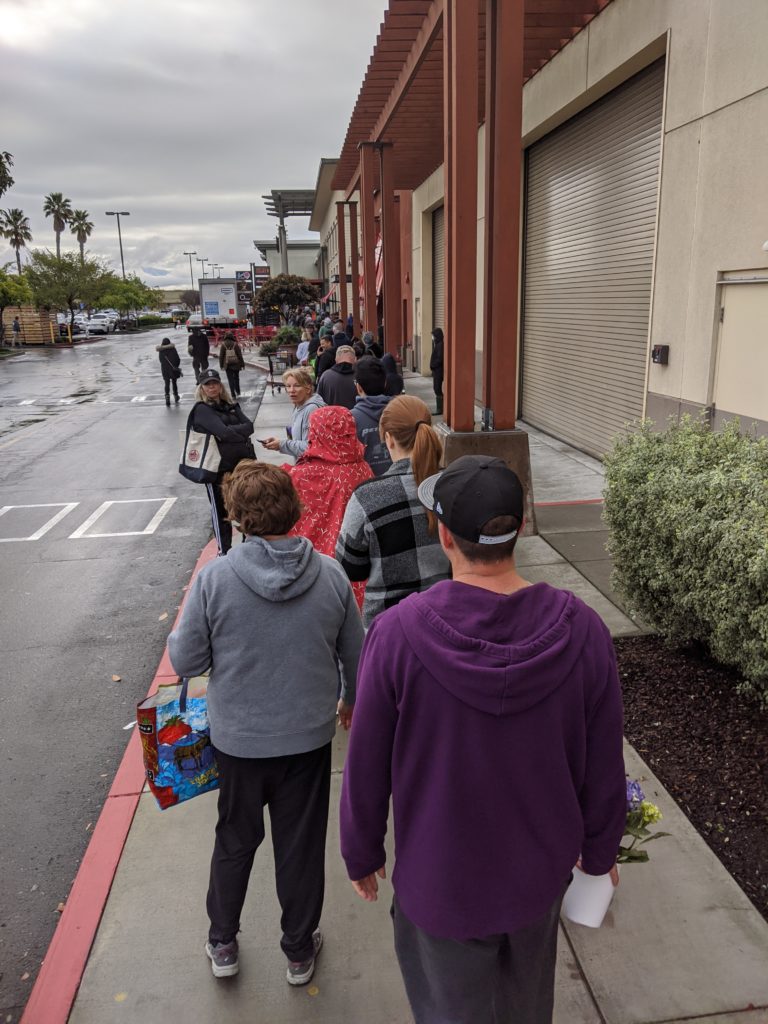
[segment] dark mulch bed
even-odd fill
[[[655,635],[615,640],[625,705],[625,733],[630,742],[688,816],[691,822],[767,920],[768,916],[768,712],[761,712],[755,701],[735,693],[740,676],[718,665],[698,650],[670,645]]]

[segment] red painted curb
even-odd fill
[[[133,730],[66,902],[64,909],[19,1024],[67,1024],[111,887],[145,782],[142,754],[138,733]],[[159,684],[177,679],[167,658],[166,649],[148,692],[153,693]],[[217,556],[216,542],[211,540],[201,552],[190,580],[190,585],[202,567]],[[183,600],[173,626],[178,622],[184,604]]]

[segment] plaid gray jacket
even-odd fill
[[[364,482],[357,487],[347,505],[336,547],[336,556],[351,581],[367,581],[362,613],[364,624],[368,626],[376,615],[414,592],[426,590],[436,582],[450,578],[450,564],[441,547],[437,535],[429,534],[427,513],[417,498],[417,489],[409,458],[394,463],[383,475]]]

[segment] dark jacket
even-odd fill
[[[318,382],[317,392],[324,400],[327,405],[342,406],[350,410],[354,407],[357,395],[354,377],[355,373],[354,366],[348,362],[336,363],[322,375]]]
[[[444,338],[442,329],[436,328],[432,331],[433,343],[429,366],[433,376],[433,383],[435,391],[439,393],[437,385],[439,383],[441,391],[444,372]]]
[[[358,397],[351,411],[356,425],[358,438],[365,447],[364,457],[375,475],[379,476],[386,472],[392,464],[386,444],[379,438],[379,422],[382,412],[393,396],[386,395]]]
[[[189,334],[188,345],[189,353],[196,360],[207,359],[210,349],[208,336],[201,330],[195,329]]]
[[[404,389],[404,382],[402,377],[398,371],[394,357],[388,353],[382,356],[381,361],[386,374],[386,394],[393,397],[402,393]]]
[[[159,358],[162,374],[164,380],[175,380],[180,375],[176,372],[180,367],[180,357],[173,343],[156,346],[156,350],[159,354]]]
[[[318,355],[316,367],[316,378],[318,381],[324,372],[334,366],[336,353],[334,348],[330,348]]]
[[[241,348],[237,342],[233,340],[224,340],[221,345],[219,353],[219,363],[221,368],[226,370],[228,368],[232,369],[243,370],[245,366]],[[237,361],[232,363],[227,362],[227,352],[234,352]]]
[[[253,446],[248,439],[254,432],[253,422],[245,416],[238,404],[232,404],[222,401],[214,405],[200,402],[194,407],[193,425],[196,430],[212,434],[216,438],[221,456],[219,476],[232,470],[244,458],[255,458]]]

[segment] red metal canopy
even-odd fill
[[[331,188],[351,192],[356,184],[359,167],[358,144],[365,141],[393,140],[394,185],[395,189],[413,189],[443,163],[443,0],[390,0],[355,106]],[[523,81],[527,81],[561,50],[608,4],[611,0],[525,0],[524,60]],[[482,3],[479,30],[479,63],[480,77],[478,123],[484,121],[485,9]]]

